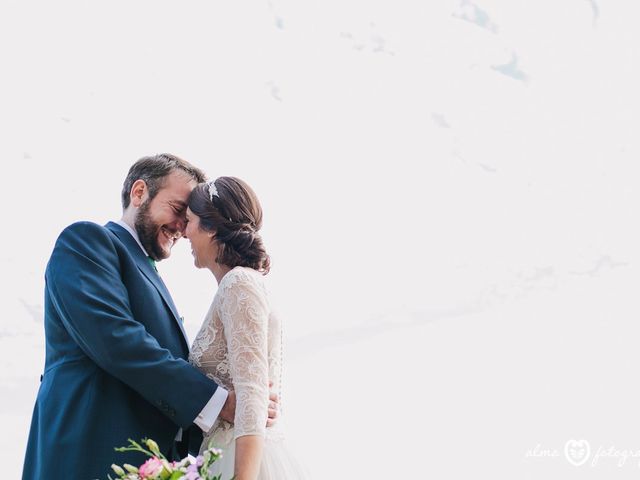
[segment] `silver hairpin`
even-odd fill
[[[214,196],[219,197],[219,195],[217,189],[215,185],[215,180],[208,182],[208,189],[209,193],[210,201],[213,202],[213,198]]]

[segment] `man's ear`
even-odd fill
[[[145,181],[141,179],[137,179],[133,184],[130,193],[130,203],[132,207],[139,208],[148,197],[148,189]]]

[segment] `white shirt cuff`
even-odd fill
[[[225,403],[228,396],[228,391],[219,386],[218,387],[209,401],[193,422],[206,434],[211,430]]]

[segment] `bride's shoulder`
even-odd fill
[[[260,305],[265,308],[269,308],[270,302],[263,275],[259,272],[253,269],[246,267],[235,267],[226,274],[222,279],[219,286],[215,301],[218,311],[221,316],[230,309],[234,310],[243,305],[251,305],[255,306]]]
[[[264,278],[262,274],[254,269],[248,267],[236,266],[225,275],[222,280],[219,287],[223,290],[229,288],[233,289],[239,287],[264,289]]]

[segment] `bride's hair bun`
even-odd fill
[[[216,233],[216,239],[218,246],[218,255],[215,262],[226,265],[232,268],[236,266],[244,266],[253,268],[265,274],[270,270],[270,260],[259,232],[262,225],[262,209],[255,193],[247,183],[235,177],[219,177],[215,181],[199,184],[192,192],[189,198],[189,209],[200,218],[200,229]]]

